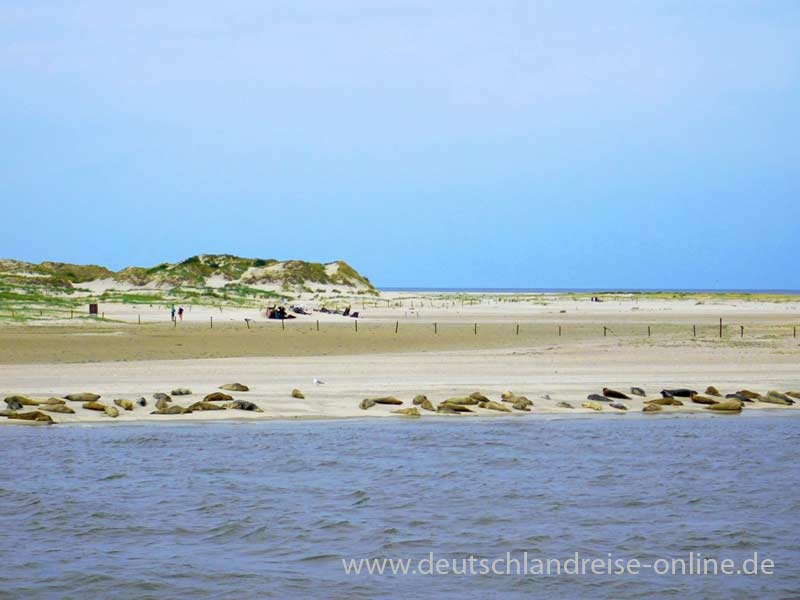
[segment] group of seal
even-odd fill
[[[75,414],[75,410],[69,406],[68,402],[81,403],[81,408],[102,413],[111,418],[118,418],[121,411],[134,411],[136,407],[146,407],[148,403],[147,399],[142,397],[135,401],[121,398],[113,399],[113,406],[100,401],[101,395],[89,392],[67,394],[61,398],[51,398],[40,400],[21,395],[13,395],[5,398],[6,410],[0,410],[0,415],[12,419],[33,421],[51,424],[55,422],[47,413]],[[185,407],[174,404],[171,395],[161,392],[157,392],[152,395],[156,410],[150,413],[161,415],[187,414],[197,411],[210,411],[230,409],[258,412],[264,411],[254,403],[243,400],[237,400],[228,394],[217,392],[206,395],[203,400]],[[248,387],[240,383],[220,385],[220,389],[242,392],[249,391]],[[192,391],[187,388],[175,388],[170,393],[175,396],[192,396]],[[37,407],[38,411],[20,412],[24,407]]]
[[[475,414],[474,407],[498,412],[511,413],[515,410],[522,412],[529,412],[534,403],[526,397],[507,391],[501,394],[501,402],[494,401],[481,392],[477,391],[467,396],[461,397],[451,397],[441,402],[436,406],[424,395],[417,395],[412,399],[413,408],[396,409],[390,412],[397,415],[416,417],[421,416],[419,409],[439,414],[450,415]],[[378,404],[395,405],[402,405],[403,401],[393,396],[373,398],[365,398],[359,404],[359,408],[366,410]]]

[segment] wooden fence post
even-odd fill
[[[213,316],[210,316],[210,328],[213,328]]]
[[[651,337],[651,327],[652,326],[648,325],[648,337]]]
[[[693,337],[697,338],[696,337],[696,325],[693,325]]]
[[[516,334],[518,337],[519,333],[520,328],[518,323],[516,326]]]
[[[605,325],[603,328],[604,333],[604,337],[608,336],[607,335],[607,328]]]
[[[399,320],[397,320],[396,323],[395,330],[395,334],[397,334],[399,329]]]
[[[743,338],[744,331],[744,327],[742,324],[740,327],[740,337]]]
[[[438,333],[438,325],[435,321],[434,323],[434,334],[437,335]]]
[[[723,322],[721,317],[719,320],[719,337],[722,338],[723,336]]]
[[[319,328],[319,320],[316,320],[316,331],[317,331],[321,330]]]
[[[560,324],[558,327],[558,336],[561,337],[562,335],[562,327]]]
[[[477,323],[475,323],[474,326],[474,335],[477,335]]]
[[[356,318],[354,321],[355,328],[355,332],[358,332],[358,321]]]

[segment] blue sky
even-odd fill
[[[0,200],[2,204],[1,257],[145,266],[205,252],[326,261],[343,258],[383,286],[800,288],[800,1],[477,2],[421,1],[92,2],[0,0]]]

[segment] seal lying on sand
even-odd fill
[[[730,393],[725,395],[726,400],[727,399],[733,399],[738,400],[741,402],[753,403],[753,400],[738,393],[738,392],[736,393]]]
[[[254,403],[249,401],[239,400],[235,400],[231,402],[224,405],[225,408],[232,409],[242,410],[246,411],[263,412],[263,410]]]
[[[710,410],[728,412],[741,412],[743,405],[740,401],[732,399],[728,399],[713,405],[707,406],[705,410]]]
[[[795,399],[799,399],[800,401],[800,392],[796,391],[789,391],[785,393],[788,396]]]
[[[192,393],[191,389],[185,388],[176,388],[171,391],[172,396],[181,395],[191,395]]]
[[[41,410],[54,413],[73,414],[76,412],[72,409],[64,404],[45,404],[40,406]]]
[[[512,404],[512,408],[522,411],[527,412],[531,411],[530,407],[534,404],[529,400],[520,398]]]
[[[164,410],[168,407],[171,401],[172,400],[164,399],[166,398],[161,398],[157,400],[156,405],[156,409],[160,411]]]
[[[642,410],[642,412],[650,413],[651,412],[658,412],[663,410],[662,406],[658,404],[654,404],[650,403],[652,404],[645,404]]]
[[[428,398],[424,395],[417,395],[412,399],[412,404],[415,406],[421,405]]]
[[[473,411],[466,406],[457,404],[449,404],[445,402],[438,405],[437,409],[437,413],[449,414],[456,413],[473,413]]]
[[[4,400],[11,410],[18,410],[23,406],[37,406],[41,403],[33,399],[20,395],[14,395],[5,398]],[[15,405],[18,408],[14,408]]]
[[[14,412],[8,415],[8,419],[13,419],[33,421],[50,424],[54,424],[52,417],[38,410],[36,411],[26,412],[24,413]]]
[[[162,393],[158,392],[153,394],[152,398],[158,401],[163,400],[169,402],[172,400],[170,396],[164,393]]]
[[[65,405],[66,403],[64,399],[58,398],[47,398],[49,399],[38,401],[40,406],[41,405],[51,405],[58,404]]]
[[[294,388],[291,392],[291,397],[295,398],[296,399],[305,399],[305,397],[301,390]]]
[[[80,402],[90,402],[98,400],[101,396],[97,394],[85,392],[83,393],[71,394],[64,396],[65,400]]]
[[[141,407],[146,407],[147,405],[147,401],[144,397],[140,397],[137,401],[136,403]]]
[[[602,407],[598,402],[590,401],[589,402],[585,402],[581,405],[582,407],[596,411],[602,411]]]
[[[127,411],[132,411],[134,408],[134,404],[130,400],[124,399],[115,399],[114,402],[115,405]]]
[[[370,408],[376,404],[374,400],[369,398],[364,398],[359,404],[359,408],[363,409],[361,410],[366,410]]]
[[[423,409],[429,411],[434,412],[437,410],[436,409],[430,401],[426,398],[424,398],[419,404],[418,406]]]
[[[178,405],[172,405],[159,410],[153,411],[149,414],[168,415],[183,414],[187,414],[192,412],[189,408],[185,408]]]
[[[453,397],[445,400],[444,402],[450,404],[456,404],[464,406],[469,406],[478,405],[479,401],[473,398],[469,397]]]
[[[119,416],[119,411],[116,407],[112,406],[106,406],[105,411],[104,409],[105,414],[109,416],[109,417],[116,418]]]
[[[215,392],[210,394],[209,394],[204,397],[204,401],[213,402],[221,401],[228,402],[233,400],[233,397],[227,394],[220,392]]]
[[[390,411],[394,414],[398,414],[406,417],[417,418],[421,417],[419,410],[415,407],[406,408]]]
[[[470,394],[469,398],[470,398],[477,401],[478,402],[487,402],[491,400],[482,393],[477,391]]]
[[[771,398],[775,398],[783,401],[789,404],[794,404],[795,400],[791,398],[788,394],[785,394],[774,390],[768,391],[767,397]]]
[[[610,406],[616,409],[626,411],[628,410],[628,408],[624,403],[615,401],[610,403]]]
[[[635,395],[643,397],[647,395],[643,388],[637,387],[630,387],[630,392]]]
[[[559,401],[556,405],[557,407],[570,409],[574,409],[574,407],[571,403],[564,401]]]
[[[708,397],[696,394],[691,397],[691,401],[697,404],[710,405],[717,404],[719,401]]]
[[[670,396],[671,397],[666,397],[649,400],[645,401],[645,404],[653,404],[663,406],[684,406],[682,401]]]
[[[480,408],[510,413],[512,411],[508,407],[501,403],[496,402],[492,401],[486,401],[478,403]]]
[[[611,402],[611,399],[608,397],[596,394],[591,394],[587,396],[587,400],[591,401],[600,402]]]
[[[249,392],[249,387],[243,384],[236,382],[238,383],[231,383],[222,385],[219,389],[222,389],[227,391],[242,392]]]
[[[764,397],[760,394],[746,389],[736,391],[737,394],[751,400],[760,400]]]
[[[621,399],[629,400],[631,398],[629,396],[619,391],[604,387],[602,390],[602,395],[606,397],[606,398]]]
[[[708,386],[705,391],[705,394],[710,395],[710,396],[721,397],[722,395],[716,387],[712,386]]]
[[[679,388],[675,389],[666,389],[661,391],[661,395],[665,398],[674,397],[682,397],[691,398],[691,396],[697,394],[697,391],[683,388]]]
[[[106,407],[104,404],[96,401],[89,401],[91,402],[86,402],[81,406],[85,409],[103,412],[105,411]]]
[[[189,406],[189,410],[193,412],[198,411],[206,411],[225,410],[222,406],[212,403],[213,402],[198,401]]]
[[[387,397],[380,397],[372,399],[375,404],[389,405],[401,405],[404,403],[397,398],[392,396]]]

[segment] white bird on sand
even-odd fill
[[[313,383],[316,385],[321,385],[325,383],[325,382],[315,377],[314,379],[313,377]]]

